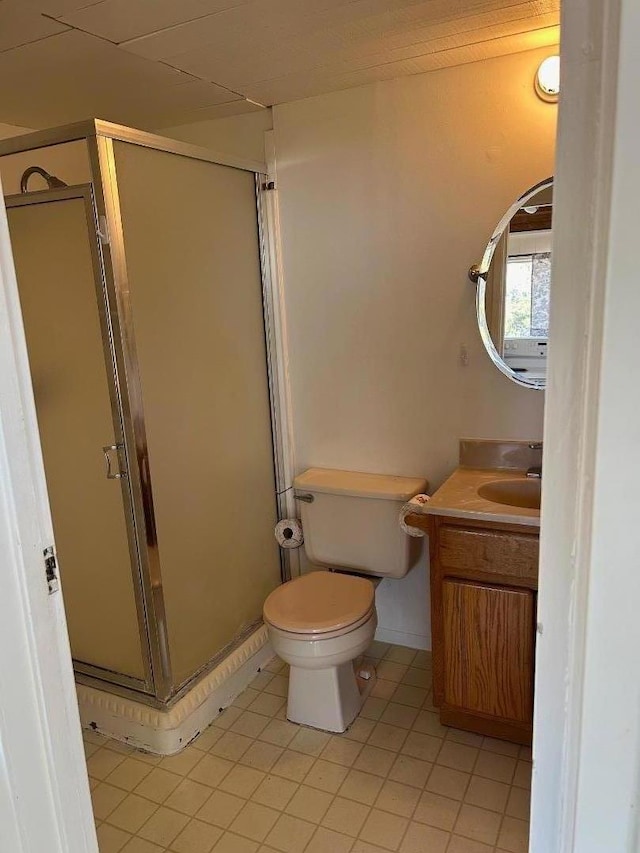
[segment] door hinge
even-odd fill
[[[274,191],[276,188],[275,181],[271,180],[270,181],[264,182],[262,183],[261,188],[264,191]]]
[[[43,552],[47,585],[49,594],[53,594],[59,590],[58,570],[54,547],[49,545]]]

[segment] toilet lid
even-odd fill
[[[374,585],[364,578],[324,571],[316,571],[301,576],[280,586],[267,597],[263,610],[265,620],[276,627],[286,631],[310,634],[317,634],[337,630],[351,625],[364,617],[374,607]]]

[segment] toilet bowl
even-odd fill
[[[295,497],[300,501],[306,556],[311,563],[326,570],[310,572],[286,583],[272,592],[265,601],[263,615],[274,650],[290,667],[290,675],[287,717],[291,721],[334,732],[342,732],[352,723],[373,684],[374,678],[358,678],[353,666],[373,641],[377,624],[374,583],[383,578],[403,578],[417,561],[420,541],[407,536],[398,524],[399,513],[405,501],[427,488],[425,479],[316,468],[311,468],[294,479]]]
[[[264,618],[274,650],[279,657],[290,665],[290,675],[287,718],[291,721],[334,732],[342,732],[352,723],[360,709],[367,689],[361,690],[354,668],[354,662],[371,645],[377,624],[373,583],[365,578],[318,570],[292,580],[273,591],[264,603]]]

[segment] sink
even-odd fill
[[[532,509],[540,509],[541,497],[541,479],[514,479],[512,480],[498,480],[487,482],[478,488],[478,495],[487,500],[504,505]]]

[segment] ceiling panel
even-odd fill
[[[522,16],[523,9],[514,6],[506,10],[498,22],[493,11],[453,20],[443,20],[431,25],[418,27],[393,19],[390,14],[379,15],[369,28],[364,29],[353,24],[316,31],[303,40],[294,38],[289,41],[257,39],[249,56],[240,56],[228,46],[221,45],[165,58],[166,63],[204,79],[215,80],[236,91],[247,92],[253,84],[294,74],[321,73],[337,74],[385,65],[399,60],[427,55],[467,44],[478,44],[482,42],[530,31],[532,27],[531,18]],[[558,13],[548,13],[536,17],[536,27],[540,29],[555,25]]]
[[[34,127],[71,122],[95,115],[110,120],[139,123],[175,108],[183,94],[186,100],[204,107],[203,99],[210,104],[237,97],[218,87],[197,81],[182,72],[160,63],[151,62],[123,51],[107,42],[77,31],[70,31],[0,54],[0,78],[20,81],[20,85],[3,88],[1,120]]]
[[[0,0],[0,52],[26,44],[68,30],[67,26],[40,15],[20,0]]]
[[[55,17],[86,7],[93,5],[97,5],[104,0],[21,0],[22,4],[30,7],[37,12],[50,16]]]
[[[169,0],[103,0],[93,5],[63,15],[62,20],[70,25],[117,43],[133,39],[187,22],[196,21],[219,11],[245,5],[251,0]]]
[[[152,125],[155,130],[178,125],[187,125],[205,121],[239,115],[265,109],[260,105],[243,99],[239,99],[210,106],[189,110],[181,110],[172,117],[165,113]]]
[[[285,57],[293,44],[299,50],[304,50],[308,39],[327,32],[343,32],[342,46],[349,47],[354,33],[375,33],[386,34],[398,25],[407,29],[434,26],[445,21],[458,21],[482,13],[493,14],[493,20],[498,24],[508,13],[530,18],[548,12],[557,12],[560,0],[316,0],[313,4],[292,0],[252,0],[246,4],[128,42],[122,43],[121,47],[151,59],[166,59],[199,50],[206,52],[234,50],[239,59],[249,60],[257,44],[270,42],[279,47]]]
[[[194,122],[253,108],[246,99],[269,105],[353,86],[557,43],[560,0],[0,0],[0,76],[12,83],[0,90],[0,122],[39,127],[99,116],[118,122],[157,127]]]
[[[151,59],[162,59],[202,48],[212,50],[233,47],[247,59],[250,55],[254,45],[261,40],[274,39],[279,40],[296,35],[300,36],[322,26],[324,21],[347,13],[353,7],[351,14],[357,16],[356,8],[361,10],[364,3],[366,7],[383,5],[385,0],[316,0],[306,3],[302,0],[252,0],[249,3],[224,10],[199,20],[184,24],[128,42],[121,43],[121,47]],[[411,5],[414,0],[402,0],[402,5]],[[486,2],[500,2],[500,0],[486,0]],[[399,0],[392,1],[392,5],[398,4]],[[434,0],[439,3],[447,0]],[[461,0],[448,0],[455,3]]]
[[[295,74],[246,86],[248,96],[264,104],[277,104],[353,87],[463,64],[547,46],[556,46],[559,41],[559,28],[555,26],[543,30],[496,39],[477,45],[467,45],[385,64],[337,74],[326,71],[315,71],[304,74]]]
[[[135,118],[126,121],[151,129],[205,119],[224,114],[223,107],[234,107],[234,112],[242,112],[243,97],[215,84],[202,81],[193,81],[161,90],[155,98],[147,100],[145,104],[135,108]]]

